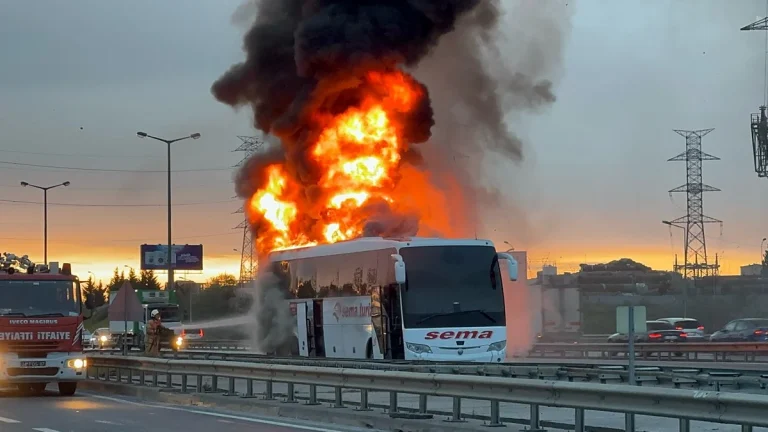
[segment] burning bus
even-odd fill
[[[290,307],[296,321],[295,353],[308,357],[501,362],[506,356],[506,329],[503,282],[499,263],[504,263],[510,280],[517,280],[517,261],[508,253],[497,253],[491,241],[429,238],[393,238],[365,237],[359,239],[318,246],[272,252],[268,269],[278,276],[282,290],[290,297]]]

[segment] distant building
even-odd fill
[[[762,276],[763,268],[762,264],[751,264],[750,265],[740,266],[741,273],[740,271],[741,276]]]

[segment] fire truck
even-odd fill
[[[56,383],[61,396],[70,396],[75,394],[78,382],[86,378],[87,361],[83,351],[83,320],[80,282],[77,277],[72,275],[70,264],[65,263],[59,268],[58,262],[52,262],[48,265],[35,265],[25,256],[3,253],[0,257],[0,386],[14,386],[26,394],[43,393],[48,383]]]

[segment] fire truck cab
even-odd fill
[[[26,258],[7,253],[0,255],[0,386],[14,386],[24,393],[42,393],[49,383],[57,383],[60,395],[71,396],[76,392],[78,381],[85,379],[87,363],[83,350],[83,321],[80,283],[77,277],[72,275],[70,265],[65,263],[60,270],[57,262],[51,262],[49,266],[35,265]]]

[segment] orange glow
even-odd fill
[[[361,236],[367,219],[366,206],[384,202],[394,206],[399,204],[393,195],[402,170],[402,156],[409,146],[404,139],[403,127],[398,122],[399,116],[413,109],[415,101],[424,96],[420,87],[404,73],[397,71],[367,73],[366,80],[377,90],[365,95],[360,103],[339,114],[315,113],[314,121],[322,125],[316,139],[310,143],[308,157],[319,173],[316,186],[302,191],[297,175],[282,164],[271,165],[266,170],[266,182],[249,200],[250,217],[258,232],[257,249],[260,254],[279,249],[345,240]],[[426,182],[418,187],[430,187]]]

